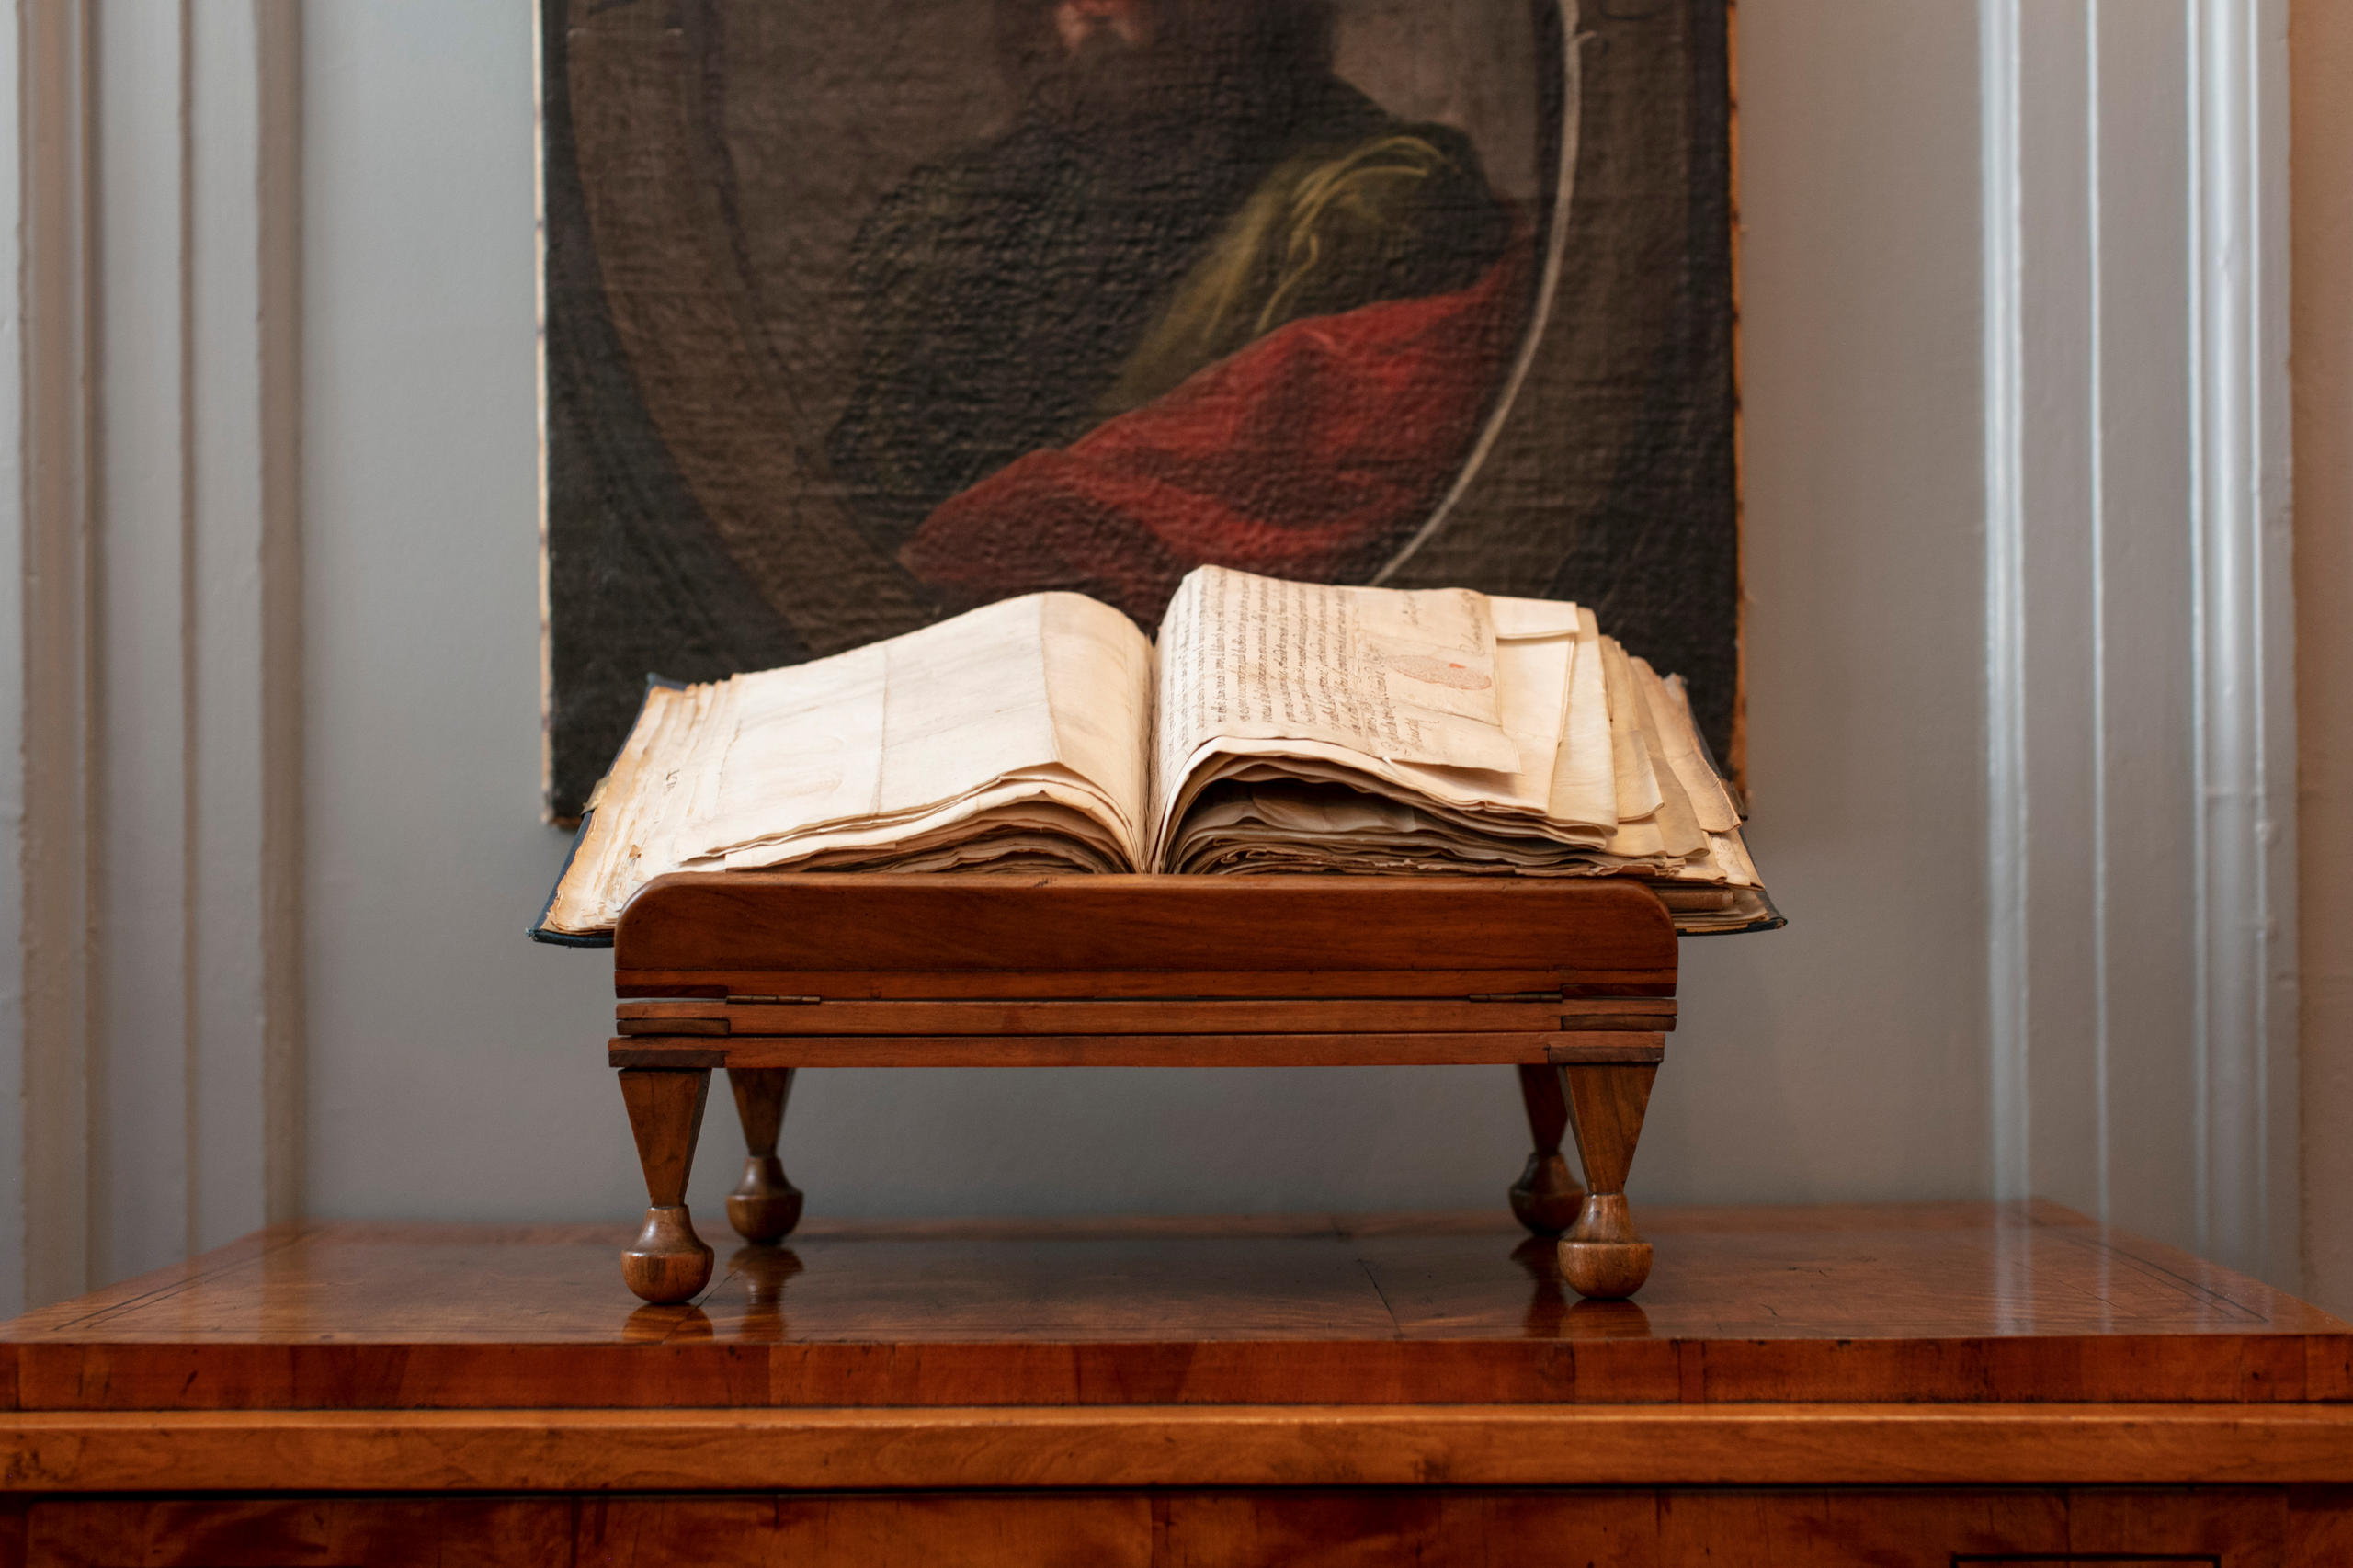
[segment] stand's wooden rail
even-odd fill
[[[704,873],[659,878],[631,902],[616,933],[617,1037],[610,1043],[650,1193],[644,1231],[622,1259],[629,1288],[651,1302],[686,1301],[709,1281],[713,1253],[695,1233],[683,1199],[713,1067],[726,1069],[748,1147],[745,1173],[727,1201],[731,1223],[751,1241],[776,1241],[798,1224],[803,1195],[788,1181],[776,1150],[794,1072],[807,1066],[1290,1065],[1515,1064],[1535,1146],[1509,1201],[1531,1232],[1559,1236],[1564,1278],[1586,1297],[1623,1299],[1647,1278],[1652,1250],[1636,1233],[1622,1189],[1675,1008],[1677,937],[1657,898],[1632,882],[1483,879],[873,876]],[[1571,1176],[1561,1145],[1573,1130],[1590,1191]]]

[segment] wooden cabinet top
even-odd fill
[[[20,1411],[117,1409],[1383,1403],[1704,1403],[1768,1401],[2308,1403],[2353,1399],[2353,1327],[2252,1279],[2051,1206],[1970,1205],[1643,1211],[1659,1266],[1637,1302],[1581,1302],[1559,1282],[1549,1243],[1530,1243],[1502,1215],[844,1224],[814,1221],[782,1248],[739,1248],[696,1305],[639,1309],[613,1276],[622,1228],[314,1224],[267,1232],[176,1267],[0,1327],[0,1388]]]

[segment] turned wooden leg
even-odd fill
[[[1571,1122],[1589,1188],[1575,1223],[1559,1244],[1563,1277],[1584,1298],[1609,1301],[1626,1299],[1641,1288],[1650,1270],[1653,1248],[1635,1233],[1623,1187],[1639,1137],[1656,1067],[1655,1063],[1586,1063],[1567,1066],[1563,1071]]]
[[[710,1070],[622,1069],[619,1074],[651,1202],[642,1231],[632,1246],[621,1253],[624,1279],[634,1293],[651,1303],[673,1303],[689,1300],[706,1286],[713,1268],[713,1252],[695,1233],[683,1199],[708,1095]]]
[[[741,1235],[753,1242],[774,1242],[791,1233],[801,1215],[805,1195],[789,1182],[776,1150],[793,1080],[794,1069],[728,1069],[728,1077],[746,1143],[747,1156],[743,1177],[725,1200],[730,1222]]]
[[[1570,1172],[1561,1146],[1569,1118],[1559,1068],[1552,1064],[1520,1064],[1518,1068],[1519,1085],[1534,1146],[1519,1179],[1508,1189],[1512,1212],[1529,1232],[1547,1237],[1558,1236],[1574,1222],[1586,1194]]]

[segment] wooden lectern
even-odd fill
[[[621,1256],[627,1285],[652,1303],[685,1301],[709,1283],[714,1255],[695,1233],[683,1199],[713,1068],[726,1068],[747,1144],[746,1170],[728,1201],[730,1221],[746,1239],[774,1242],[794,1229],[803,1206],[776,1152],[794,1073],[804,1067],[1514,1064],[1535,1145],[1509,1202],[1530,1232],[1558,1236],[1563,1278],[1585,1298],[1624,1299],[1644,1283],[1652,1252],[1634,1229],[1623,1187],[1676,1006],[1677,932],[1653,892],[1630,881],[1482,878],[1077,876],[1063,877],[689,873],[655,879],[627,906],[615,937],[618,1035],[611,1044],[652,1205],[640,1237]],[[1561,1152],[1563,1131],[1573,1131],[1589,1190],[1576,1185]]]

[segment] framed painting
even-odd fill
[[[551,815],[574,817],[627,730],[649,675],[695,680],[826,655],[995,598],[1051,587],[1086,591],[1153,627],[1180,575],[1206,561],[1291,578],[1573,597],[1660,669],[1682,672],[1718,756],[1739,767],[1739,578],[1726,0],[541,0],[547,791]]]

